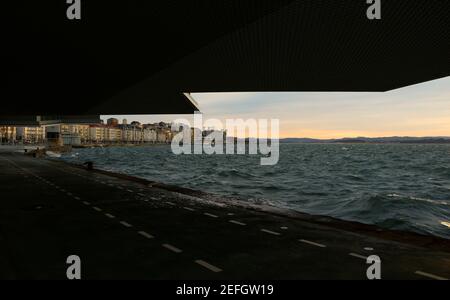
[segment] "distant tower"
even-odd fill
[[[127,125],[127,119],[123,119],[123,120],[122,124],[125,125]]]

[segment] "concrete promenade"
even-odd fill
[[[205,200],[201,195],[194,196],[163,186],[96,171],[89,171],[60,162],[28,157],[20,154],[0,153],[0,279],[66,279],[66,260],[69,255],[78,255],[81,259],[82,279],[366,279],[366,256],[377,255],[381,258],[382,279],[450,279],[450,241],[405,233],[392,232],[373,227],[300,214],[292,216]]]

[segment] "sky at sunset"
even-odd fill
[[[280,122],[280,138],[295,137],[328,138],[355,137],[360,136],[372,137],[391,136],[450,136],[450,77],[444,78],[387,92],[383,93],[351,92],[296,92],[248,93],[200,93],[192,94],[198,103],[204,119],[213,118],[223,121],[228,118],[256,119],[265,118],[270,119],[277,118]],[[178,118],[193,119],[188,115],[136,115],[132,116],[113,116],[121,120],[125,118],[130,122],[134,120],[144,123],[163,121],[170,122]],[[101,116],[105,120],[112,116]]]

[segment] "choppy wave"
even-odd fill
[[[77,155],[64,155],[61,159],[79,163],[92,159],[98,167],[158,181],[240,198],[244,201],[267,204],[315,214],[328,215],[344,219],[379,225],[387,228],[407,230],[450,238],[450,229],[441,223],[450,221],[450,145],[374,145],[354,144],[345,146],[334,144],[280,144],[280,162],[274,166],[260,166],[259,156],[239,155],[173,155],[169,146],[128,147],[116,147],[84,149],[77,150]]]

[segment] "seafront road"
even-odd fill
[[[450,241],[413,234],[393,232],[376,228],[342,222],[333,222],[321,217],[294,217],[266,211],[202,199],[143,181],[128,179],[111,173],[87,170],[61,162],[29,157],[18,153],[0,153],[0,279],[66,279],[66,260],[69,255],[78,255],[81,259],[82,279],[366,279],[367,256],[378,255],[381,259],[381,279],[450,279]]]

